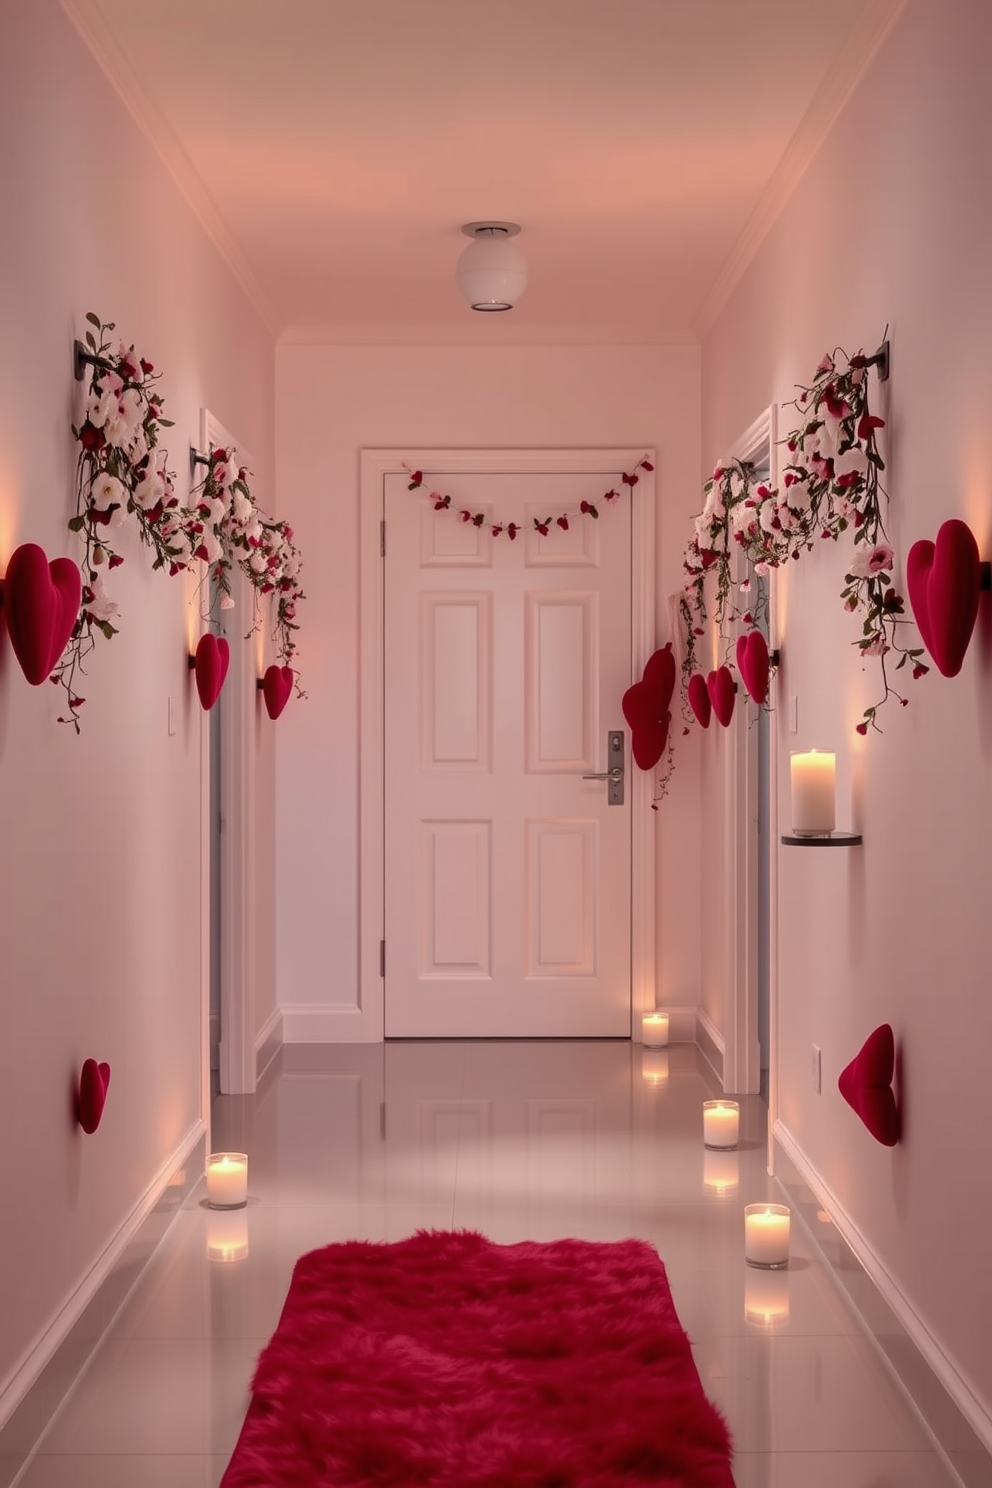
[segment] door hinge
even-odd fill
[[[384,519],[380,523],[380,552],[382,557],[386,557],[386,523]]]
[[[380,976],[385,977],[386,961],[386,944],[384,939],[380,941]]]

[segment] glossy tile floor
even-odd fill
[[[651,1052],[622,1042],[529,1043],[469,1042],[285,1049],[255,1097],[216,1100],[212,1147],[249,1152],[249,1206],[231,1214],[207,1210],[200,1187],[187,1201],[98,1352],[18,1481],[21,1488],[206,1488],[218,1483],[238,1436],[255,1358],[276,1325],[295,1259],[309,1249],[344,1238],[400,1239],[420,1227],[477,1228],[499,1242],[574,1236],[605,1241],[639,1235],[656,1245],[708,1395],[726,1415],[735,1441],[734,1473],[738,1488],[948,1488],[958,1481],[944,1468],[924,1428],[801,1227],[794,1222],[789,1269],[775,1274],[748,1269],[743,1258],[743,1204],[784,1195],[766,1172],[763,1107],[756,1097],[743,1103],[740,1150],[716,1154],[703,1149],[701,1102],[719,1091],[693,1046]]]

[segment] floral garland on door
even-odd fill
[[[567,510],[556,516],[552,513],[546,518],[532,518],[532,529],[542,536],[549,536],[553,527],[568,532],[571,522],[583,516],[597,521],[600,514],[596,503],[583,499],[576,510]],[[478,529],[488,524],[487,512],[457,506],[451,496],[429,488],[428,495],[436,512],[451,511],[464,523],[470,523]],[[631,472],[622,472],[621,484],[630,490],[639,483],[638,471],[653,472],[654,465],[645,457],[640,460]],[[493,537],[498,537],[505,533],[512,542],[524,528],[523,524],[511,521],[506,523],[490,523],[490,532]],[[417,470],[411,473],[408,487],[410,491],[422,489],[425,479],[424,472]],[[612,487],[599,498],[609,506],[619,500],[621,492]]]
[[[840,350],[823,357],[809,386],[802,386],[795,405],[803,416],[801,424],[782,440],[790,457],[782,472],[782,491],[764,482],[755,485],[752,467],[736,459],[720,463],[704,486],[705,503],[682,561],[687,578],[679,604],[687,637],[682,671],[687,683],[696,669],[695,639],[704,634],[708,618],[707,589],[715,582],[714,618],[728,646],[727,627],[738,621],[747,631],[756,628],[760,617],[755,608],[747,608],[750,580],[735,585],[734,556],[739,550],[760,577],[811,550],[817,540],[837,540],[850,529],[855,547],[840,596],[846,611],[862,615],[861,635],[854,643],[863,658],[878,658],[881,672],[881,697],[866,709],[856,731],[880,730],[876,713],[891,696],[906,707],[909,700],[892,686],[887,659],[896,654],[896,671],[909,665],[914,680],[928,673],[921,647],[903,645],[901,634],[905,604],[892,579],[895,556],[885,537],[884,506],[888,499],[879,477],[885,467],[875,437],[885,421],[871,412],[868,399],[868,370],[875,360],[860,352],[849,358]],[[735,596],[742,590],[746,597],[743,606]]]

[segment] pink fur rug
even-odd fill
[[[249,1412],[220,1488],[556,1488],[733,1488],[728,1430],[704,1392],[668,1287],[664,1266],[647,1242],[594,1243],[577,1240],[497,1245],[475,1232],[421,1232],[397,1244],[346,1242],[314,1251],[298,1260],[277,1330],[257,1361]]]

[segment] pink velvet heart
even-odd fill
[[[690,707],[697,721],[704,728],[708,728],[711,720],[712,705],[706,679],[702,674],[696,673],[690,678],[687,689],[687,695]]]
[[[291,695],[294,682],[294,673],[291,667],[282,667],[272,664],[265,671],[262,687],[264,702],[270,719],[276,720],[284,709]]]
[[[96,1131],[101,1121],[110,1080],[110,1064],[100,1063],[93,1059],[87,1059],[83,1064],[79,1082],[77,1111],[79,1124],[88,1135]]]
[[[761,631],[753,630],[739,637],[736,644],[736,655],[737,665],[746,689],[751,698],[760,706],[765,702],[768,691],[769,669],[769,656],[767,644]]]
[[[225,637],[215,637],[212,633],[205,633],[198,643],[195,655],[195,669],[196,685],[202,708],[207,712],[211,709],[218,698],[228,671],[230,656],[229,646]]]
[[[65,649],[78,616],[81,597],[81,575],[78,566],[70,559],[61,557],[49,562],[43,549],[35,544],[23,544],[11,555],[4,584],[4,602],[11,645],[28,681],[34,686],[46,681]]]
[[[940,526],[935,544],[924,539],[912,545],[907,560],[907,586],[914,617],[927,650],[942,674],[949,677],[957,675],[961,668],[977,618],[981,579],[981,564],[976,541],[968,526],[958,519],[950,519]]]
[[[733,715],[735,703],[735,687],[732,674],[726,665],[708,673],[707,686],[713,710],[719,723],[724,727],[729,726]]]
[[[899,1117],[894,1094],[891,1088],[895,1066],[895,1050],[893,1030],[889,1024],[882,1024],[871,1033],[859,1052],[838,1077],[838,1087],[842,1095],[875,1139],[884,1145],[895,1146],[899,1136]]]

